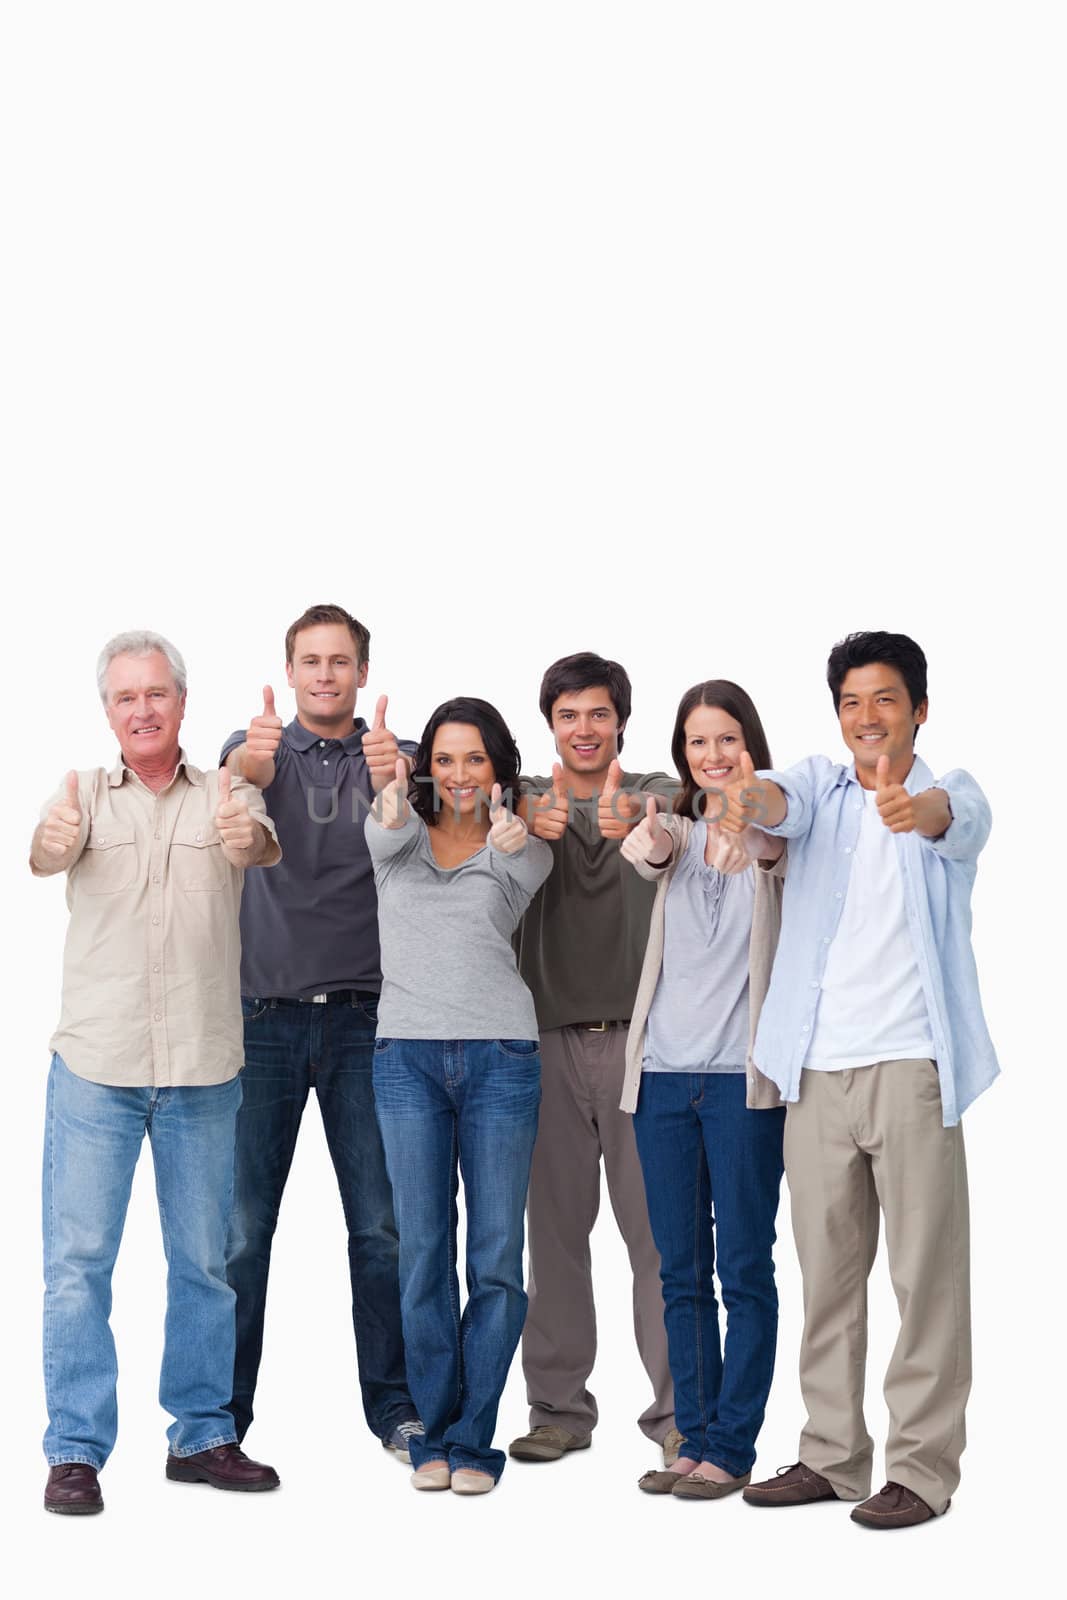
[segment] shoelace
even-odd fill
[[[395,1431],[407,1442],[410,1442],[411,1438],[424,1436],[425,1430],[421,1421],[413,1419],[399,1423]]]

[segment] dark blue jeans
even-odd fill
[[[634,1123],[653,1236],[660,1254],[669,1360],[674,1384],[676,1425],[685,1440],[682,1453],[739,1477],[750,1470],[772,1380],[776,1346],[778,1306],[772,1256],[783,1159],[784,1108],[751,1111],[745,1106],[746,1077],[743,1073],[644,1073]],[[713,1272],[717,1270],[727,1317],[726,1343],[721,1347]]]
[[[437,1459],[500,1477],[506,1457],[491,1446],[500,1398],[525,1319],[527,1300],[523,1285],[524,1209],[540,1102],[540,1058],[536,1040],[380,1040],[375,1047],[374,1086],[400,1232],[400,1278],[408,1379],[426,1431],[425,1438],[410,1441],[413,1466]],[[457,1276],[458,1172],[463,1177],[466,1218],[466,1303],[461,1317]]]
[[[314,1086],[337,1179],[348,1230],[353,1323],[363,1408],[370,1431],[382,1439],[400,1422],[417,1416],[406,1382],[398,1284],[398,1243],[390,1187],[375,1110],[372,1077],[377,995],[362,993],[328,1004],[243,999],[245,1066],[240,1079],[244,1096],[237,1120],[235,1194],[226,1275],[237,1296],[237,1335],[231,1411],[241,1440],[253,1418],[253,1402],[260,1362],[271,1245],[308,1090]]]

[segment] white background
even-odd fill
[[[9,684],[4,804],[7,1006],[3,1499],[12,1592],[114,1596],[339,1592],[701,1593],[719,1582],[759,1593],[921,1593],[1032,1582],[1059,1520],[1061,1067],[1059,794],[1062,688],[1058,587],[1064,412],[1063,9],[1045,4],[593,4],[52,4],[8,5],[0,48],[4,476]],[[663,767],[675,702],[693,680],[726,674],[756,697],[778,763],[841,747],[822,675],[828,646],[851,628],[888,627],[916,635],[930,656],[930,715],[919,749],[935,770],[963,764],[986,786],[997,819],[975,891],[975,944],[1004,1076],[966,1117],[973,1190],[975,1381],[962,1489],[944,1521],[877,1543],[837,1506],[771,1513],[649,1500],[634,1481],[656,1458],[632,1423],[647,1398],[630,1333],[626,1269],[610,1218],[594,1235],[602,1346],[594,1381],[603,1416],[592,1451],[549,1468],[512,1467],[486,1501],[415,1495],[366,1431],[357,1407],[340,1210],[315,1108],[310,1106],[276,1242],[266,1354],[250,1448],[279,1465],[282,1492],[253,1498],[164,1483],[165,1419],[155,1403],[164,1286],[149,1161],[141,1163],[115,1286],[122,1432],[103,1481],[107,1514],[82,1522],[41,1512],[38,1193],[43,1089],[66,917],[61,883],[31,883],[23,852],[40,803],[66,770],[114,759],[92,678],[97,649],[113,631],[154,626],[179,643],[191,669],[186,744],[201,763],[257,710],[264,681],[281,691],[283,630],[309,602],[343,602],[372,628],[372,670],[363,707],[388,690],[395,731],[415,735],[433,704],[460,691],[493,698],[517,730],[527,767],[546,771],[552,752],[535,704],[541,669],[558,654],[588,647],[623,660],[636,685],[626,764]],[[758,1458],[761,1476],[795,1458],[799,1284],[783,1200],[778,1256],[782,1306],[779,1366]],[[869,1425],[884,1440],[880,1384],[896,1315],[881,1259],[873,1283]],[[526,1427],[517,1363],[501,1407],[500,1442]]]

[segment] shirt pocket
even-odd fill
[[[129,888],[135,880],[137,868],[137,849],[132,829],[105,822],[99,829],[92,824],[78,867],[78,887],[87,894],[114,894]]]
[[[226,869],[219,832],[213,822],[194,827],[187,826],[176,831],[172,841],[169,859],[170,875],[176,888],[185,892],[219,892],[225,887]]]

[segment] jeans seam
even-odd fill
[[[457,1365],[457,1385],[453,1410],[455,1415],[461,1409],[464,1386],[464,1355],[462,1329],[458,1300],[457,1279],[458,1245],[454,1220],[450,1215],[448,1237],[448,1290],[458,1356]],[[458,1113],[453,1117],[451,1143],[451,1167],[453,1184],[458,1185]],[[450,1209],[454,1209],[456,1202],[455,1192],[453,1192]]]
[[[697,1391],[702,1443],[708,1427],[707,1412],[705,1403],[704,1360],[701,1320],[700,1237],[700,1171],[704,1153],[701,1138],[696,1145],[696,1170],[694,1174],[694,1236],[693,1259],[694,1303],[694,1331],[697,1377]]]

